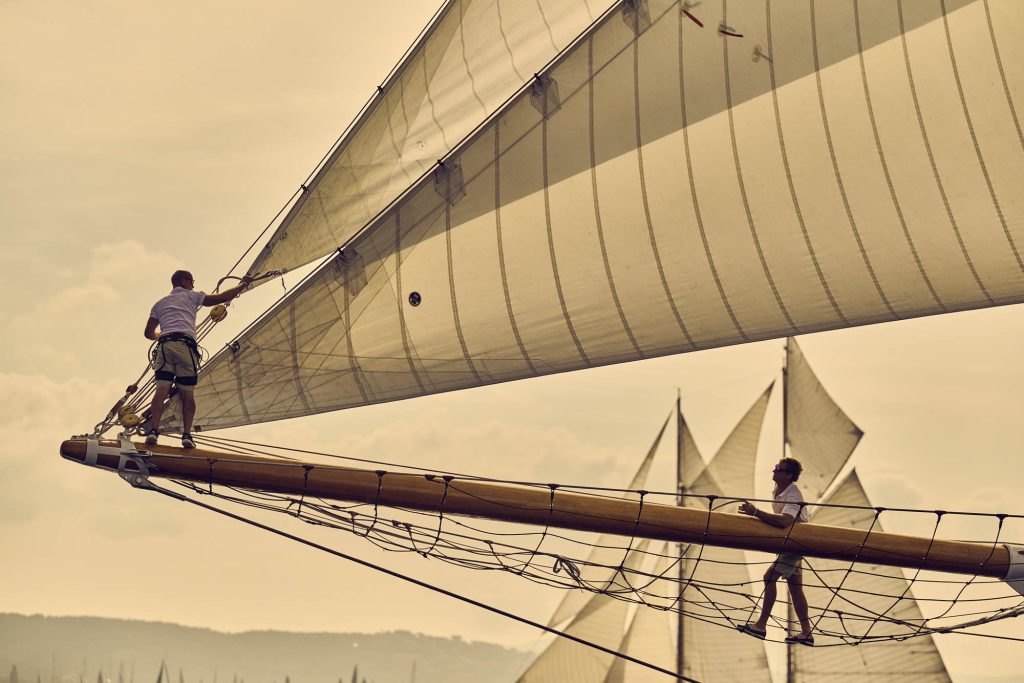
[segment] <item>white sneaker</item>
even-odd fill
[[[157,429],[151,429],[147,434],[144,442],[148,445],[157,445],[158,441],[159,433]]]
[[[186,449],[191,449],[195,448],[195,444],[190,434],[184,433],[181,438],[182,447]]]

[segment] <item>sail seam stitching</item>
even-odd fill
[[[641,33],[640,26],[641,13],[638,8],[634,13],[633,64],[634,98],[634,117],[636,133],[636,149],[640,191],[648,235],[661,284],[667,301],[679,328],[691,348],[696,348],[692,338],[683,320],[668,283],[652,221],[644,166],[641,118],[640,85],[639,66],[640,38],[647,33]],[[660,22],[661,16],[656,20]]]
[[[622,326],[636,354],[642,357],[642,352],[624,312],[611,268],[607,248],[602,217],[598,185],[596,156],[595,109],[595,95],[593,61],[593,38],[588,40],[588,121],[591,183],[596,232],[601,252],[603,264],[611,295]]]
[[[1000,204],[997,198],[993,184],[979,144],[973,122],[965,96],[953,45],[950,31],[948,14],[946,8],[946,0],[941,0],[943,22],[950,61],[964,117],[971,139],[981,172],[983,176],[995,211],[999,220],[1003,232],[1012,251],[1020,272],[1024,274],[1024,264],[1016,244],[1009,230]]]
[[[732,89],[729,66],[729,41],[728,34],[723,34],[722,43],[724,80],[726,101],[726,111],[728,119],[732,153],[740,197],[753,243],[763,272],[777,304],[791,330],[795,332],[797,328],[783,301],[768,265],[752,215],[747,194],[740,161],[733,110]],[[727,0],[723,0],[722,8],[723,16],[722,21],[727,22]]]
[[[901,41],[910,91],[922,139],[936,185],[949,221],[966,264],[975,282],[982,294],[990,305],[995,303],[981,279],[967,249],[952,211],[944,185],[940,176],[921,110],[909,55],[903,15],[903,0],[897,0],[897,7]]]
[[[874,110],[864,56],[859,9],[859,0],[854,0],[853,5],[855,30],[860,68],[866,105],[878,156],[893,205],[907,243],[922,279],[935,302],[944,313],[949,310],[938,294],[925,268],[910,231],[897,195],[883,147]]]
[[[765,60],[768,64],[772,102],[782,164],[795,214],[804,242],[820,284],[834,312],[844,324],[849,324],[848,319],[841,309],[824,274],[807,227],[793,177],[781,117],[774,60]],[[810,20],[815,72],[818,83],[819,102],[823,120],[827,120],[821,93],[821,88],[814,18],[814,1],[810,0]],[[771,1],[767,0],[765,18],[767,47],[769,54],[773,54],[771,18]],[[828,135],[826,122],[826,136],[831,153],[831,140]]]

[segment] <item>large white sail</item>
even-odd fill
[[[595,649],[583,647],[573,641],[563,638],[556,638],[519,678],[517,683],[549,683],[553,681],[568,683],[590,683],[603,680],[612,665],[615,656]],[[564,630],[568,633],[613,650],[618,648],[624,631],[630,603],[609,595],[597,594],[589,601]],[[630,552],[623,563],[626,568],[636,570],[644,555],[649,541],[641,540],[634,552]],[[620,575],[609,589],[613,591],[626,589],[626,583]]]
[[[814,577],[809,569],[805,567],[805,592],[811,605],[830,605],[830,609],[844,613],[842,622],[835,614],[820,620],[816,626],[828,633],[849,633],[854,637],[866,634],[881,637],[897,632],[905,632],[905,627],[889,627],[884,621],[871,625],[876,614],[911,623],[922,623],[922,614],[900,569],[868,564],[858,564],[855,571],[846,573],[851,564],[813,558]],[[907,641],[864,642],[857,647],[818,647],[837,643],[837,639],[816,632],[816,647],[793,646],[791,653],[794,679],[827,683],[843,683],[856,680],[868,680],[879,683],[950,683],[951,679],[931,636],[926,634]],[[872,524],[871,504],[855,472],[851,472],[825,502],[830,504],[855,506],[859,508],[819,508],[812,514],[813,523],[883,531],[879,523]],[[814,624],[821,613],[811,611],[811,619]],[[843,590],[833,598],[833,590],[841,584]],[[821,587],[819,579],[824,581],[829,588]]]
[[[368,106],[311,179],[250,268],[250,273],[290,269],[321,257],[340,246],[455,145],[568,44],[611,4],[611,0],[448,0]]]
[[[798,483],[807,501],[816,501],[823,495],[854,451],[863,433],[834,401],[817,378],[795,340],[790,338],[787,343],[786,420],[785,431],[792,455],[801,461],[804,468]]]
[[[962,2],[930,3],[850,2],[703,3],[694,10],[707,21],[702,29],[669,0],[636,0],[598,22],[524,93],[516,98],[285,300],[209,363],[199,387],[197,425],[209,429],[290,417],[758,339],[1024,301],[1024,197],[1017,188],[1024,171],[1024,148],[1014,126],[1016,93],[1024,92],[1024,60],[996,60],[1024,28],[1024,5],[1014,2]]]
[[[623,538],[606,534],[600,536],[595,542],[584,564],[590,566],[615,567],[622,555],[622,551],[617,548],[623,543]],[[567,590],[549,621],[549,625],[558,624],[577,614],[587,602],[595,597],[592,593],[579,590]],[[667,418],[627,488],[633,491],[643,488],[668,423]],[[593,570],[587,572],[589,582],[609,583],[614,579],[615,570],[610,569],[601,576],[596,576]],[[637,499],[638,494],[628,493],[623,497]]]

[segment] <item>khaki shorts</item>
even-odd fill
[[[777,557],[771,567],[771,571],[785,578],[801,573],[802,556],[794,553],[780,553]]]
[[[192,391],[197,383],[197,375],[199,367],[199,359],[197,355],[185,341],[173,340],[162,341],[157,345],[152,365],[155,372],[156,385],[175,383],[181,391]]]

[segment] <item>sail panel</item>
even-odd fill
[[[821,610],[811,610],[810,619],[820,631],[815,634],[816,646],[840,643],[839,639],[825,634],[849,634],[853,639],[865,635],[881,638],[878,642],[864,642],[860,646],[814,647],[791,646],[796,680],[812,680],[827,683],[842,683],[853,680],[868,680],[881,682],[950,683],[951,679],[931,635],[921,635],[909,640],[884,640],[884,636],[906,633],[906,624],[924,624],[922,614],[901,569],[868,564],[857,564],[854,571],[847,573],[849,563],[814,558],[804,570],[805,593],[811,605],[830,605],[828,609],[843,612],[842,621],[833,614],[820,619]],[[855,471],[851,472],[824,503],[851,506],[856,508],[817,508],[812,517],[812,523],[882,531],[881,524],[873,522],[870,502]],[[888,625],[884,620],[873,625],[874,615],[883,615],[903,623]]]
[[[795,340],[790,338],[787,343],[787,390],[786,435],[793,456],[800,460],[804,468],[798,483],[807,501],[814,501],[821,497],[838,474],[856,447],[863,433],[833,400],[817,378]]]
[[[564,638],[556,638],[533,662],[518,679],[518,683],[546,683],[552,681],[564,681],[568,683],[591,683],[604,680],[614,660],[614,656],[582,645]],[[564,630],[568,633],[613,650],[618,649],[622,640],[630,603],[605,594],[594,594]],[[649,542],[643,539],[634,551],[627,555],[624,564],[628,569],[636,571]],[[628,587],[620,574],[611,590],[622,590]]]
[[[340,246],[433,165],[592,22],[610,4],[610,0],[516,2],[512,0],[450,0],[434,20],[308,184],[248,271],[288,270],[324,256]]]
[[[675,614],[640,605],[636,611],[621,645],[621,651],[633,657],[670,671],[676,671],[676,646],[671,626]],[[666,675],[616,657],[604,683],[659,683],[665,680]],[[657,577],[667,576],[670,570],[668,554],[670,547],[666,544],[657,552],[658,558],[651,573]],[[678,583],[656,578],[648,589],[658,595],[667,596],[673,595]]]
[[[980,102],[980,89],[965,89],[963,101],[937,95],[958,89],[951,56],[994,49],[981,4],[946,3],[958,21],[979,29],[947,41],[939,5],[906,16],[864,7],[840,21],[814,21],[814,45],[832,45],[815,60],[808,36],[810,16],[788,24],[782,19],[808,3],[784,2],[728,8],[746,37],[734,38],[695,26],[672,1],[647,0],[644,26],[626,6],[594,25],[532,88],[525,91],[314,275],[238,340],[238,352],[224,351],[208,363],[197,391],[199,426],[210,429],[284,418],[559,372],[786,335],[1024,301],[1024,271],[1015,253],[1024,240],[1024,197],[1007,190],[1024,172],[1024,148],[1006,144],[997,153],[990,141],[1016,138],[1008,99]],[[945,123],[962,131],[968,113],[977,144],[961,144],[957,153],[936,140]],[[1001,79],[994,60],[964,59],[972,78]],[[1024,64],[1002,62],[1011,94],[1024,85]],[[767,50],[770,29],[771,45],[787,44],[772,60],[754,58],[753,37]],[[823,121],[801,138],[807,108]],[[997,11],[1018,23],[1024,7],[1010,4]],[[943,202],[940,187],[956,189],[956,201]],[[930,109],[919,123],[915,102]],[[710,17],[725,6],[700,6]]]
[[[754,465],[759,441],[767,406],[774,383],[772,383],[755,401],[721,446],[707,467],[709,473],[722,495],[738,498],[752,498],[755,492]],[[697,485],[695,492],[701,488]]]

